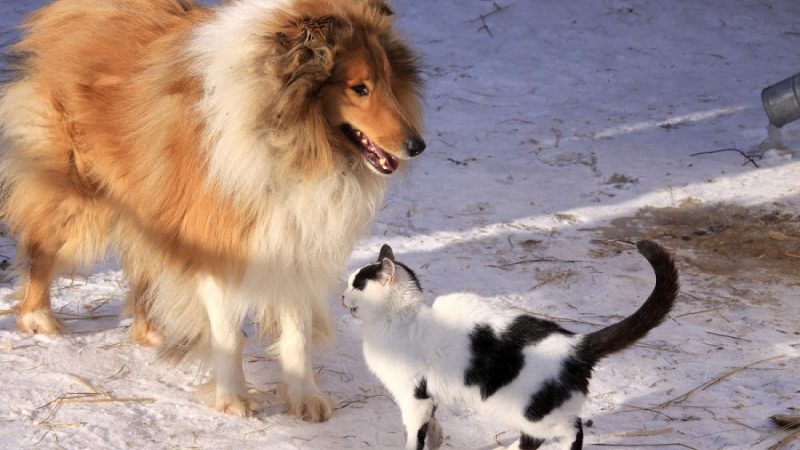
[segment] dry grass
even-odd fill
[[[774,204],[769,207],[746,207],[724,203],[705,204],[689,198],[676,207],[656,208],[652,207],[641,208],[634,216],[613,219],[608,227],[599,228],[604,238],[591,241],[599,247],[592,251],[592,256],[612,256],[630,248],[629,244],[639,239],[646,238],[658,240],[681,253],[681,260],[705,273],[741,278],[745,276],[754,279],[773,279],[777,275],[800,281],[797,265],[800,258],[800,217],[779,204]]]
[[[787,355],[782,354],[764,359],[739,367],[735,368],[720,375],[690,390],[683,394],[658,405],[661,408],[665,408],[677,405],[689,399],[692,395],[698,391],[705,390],[744,370],[775,360],[783,358]]]
[[[50,429],[82,425],[78,423],[60,424],[51,422],[63,405],[68,404],[86,404],[109,403],[154,403],[156,399],[150,398],[122,397],[116,397],[109,391],[102,387],[96,385],[90,381],[76,375],[71,374],[67,374],[81,385],[87,388],[90,392],[85,392],[75,391],[66,393],[51,401],[37,408],[38,409],[50,408],[47,416],[36,424],[37,426]]]

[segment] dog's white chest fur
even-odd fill
[[[283,188],[265,197],[254,230],[245,275],[241,284],[240,294],[243,300],[257,307],[267,297],[276,302],[297,301],[312,298],[328,299],[330,293],[357,240],[363,235],[382,199],[386,183],[367,173],[368,180],[361,180],[353,176],[333,176],[312,187],[307,185],[301,189]]]

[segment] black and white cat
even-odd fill
[[[490,308],[481,298],[473,294],[459,293],[437,297],[432,307],[427,306],[418,280],[413,271],[395,259],[391,248],[384,244],[377,262],[361,268],[351,275],[342,301],[351,313],[363,321],[363,349],[367,363],[399,404],[407,435],[406,449],[422,450],[427,439],[428,449],[437,449],[442,440],[441,428],[434,418],[436,404],[459,402],[522,432],[521,437],[509,448],[527,450],[544,448],[581,449],[583,434],[579,414],[586,399],[593,366],[602,358],[630,346],[660,324],[672,307],[679,288],[677,271],[669,253],[653,241],[641,241],[637,245],[640,252],[651,264],[656,276],[655,288],[639,310],[620,322],[590,334],[575,334],[554,323],[515,311]]]

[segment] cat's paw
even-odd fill
[[[217,396],[214,407],[215,410],[228,414],[241,417],[250,417],[256,414],[260,409],[260,405],[257,401],[246,395],[230,394]]]
[[[426,441],[427,441],[427,450],[437,450],[442,446],[444,439],[443,429],[436,419],[431,419],[428,425]]]
[[[18,331],[25,333],[49,335],[52,336],[66,334],[66,329],[52,311],[48,309],[41,309],[30,312],[20,312],[16,323]]]

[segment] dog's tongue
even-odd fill
[[[397,170],[399,166],[398,160],[377,145],[362,132],[358,130],[354,130],[356,136],[367,151],[367,158],[370,162],[374,166],[385,173],[390,174]]]
[[[369,144],[369,150],[376,154],[378,157],[378,163],[381,167],[381,168],[390,173],[394,172],[398,168],[398,164],[397,160],[370,141]]]

